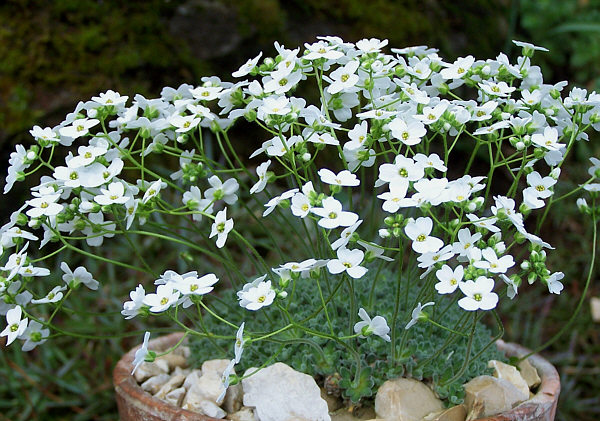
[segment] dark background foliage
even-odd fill
[[[479,58],[492,58],[502,51],[514,57],[518,52],[509,40],[517,39],[548,47],[551,53],[536,54],[535,62],[541,66],[548,83],[566,80],[589,90],[600,89],[600,0],[475,0],[467,1],[419,0],[197,0],[179,1],[5,0],[0,3],[0,162],[6,163],[15,144],[32,142],[28,130],[35,124],[43,127],[58,124],[78,103],[110,88],[130,97],[139,92],[147,97],[158,96],[162,87],[199,83],[202,76],[215,74],[227,80],[231,72],[260,51],[273,56],[273,40],[292,48],[315,40],[315,35],[337,35],[351,42],[370,37],[387,38],[390,46],[427,45],[441,49],[439,54],[448,60],[471,54]],[[94,341],[58,338],[25,356],[14,346],[0,353],[0,420],[57,419],[116,419],[110,373],[121,352],[141,340],[141,333],[131,338],[116,338]],[[557,209],[549,238],[564,245],[554,253],[553,268],[567,273],[565,291],[560,297],[550,296],[539,288],[523,289],[519,303],[505,305],[506,338],[534,347],[550,337],[571,314],[574,297],[581,293],[588,260],[590,227],[578,215],[571,204]],[[560,369],[563,385],[558,420],[595,420],[600,418],[600,337],[597,324],[592,323],[587,303],[574,328],[544,353]],[[146,327],[142,321],[124,322],[118,311],[127,293],[139,281],[101,267],[104,289],[94,294],[79,294],[79,301],[72,304],[74,313],[65,323],[87,331],[126,332]],[[15,202],[26,194],[25,186],[18,186],[0,202],[0,214],[4,223]],[[598,155],[597,138],[578,149],[579,165],[591,154]],[[568,179],[581,180],[581,165],[564,168]],[[112,253],[127,253],[116,243]],[[590,290],[591,295],[600,293],[597,285]]]

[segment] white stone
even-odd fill
[[[376,395],[375,402],[375,410],[377,417],[389,420],[402,421],[421,421],[422,418],[433,412],[442,411],[444,407],[440,399],[437,398],[431,389],[421,382],[414,379],[402,378],[392,380],[388,380],[381,385]]]
[[[237,383],[239,384],[234,385],[230,385],[227,390],[224,400],[221,406],[228,413],[233,413],[238,411],[242,407],[243,399],[243,390],[241,384]]]
[[[134,374],[135,379],[139,383],[143,382],[151,377],[158,375],[162,373],[168,373],[168,369],[160,366],[154,363],[148,362],[143,362],[137,369]]]
[[[164,400],[176,406],[180,406],[182,400],[186,392],[186,388],[180,387],[171,391],[165,396]]]
[[[529,387],[527,383],[524,379],[519,372],[516,367],[502,362],[497,360],[490,360],[488,363],[488,367],[494,369],[493,376],[500,379],[504,379],[508,381],[512,384],[521,392],[525,395],[529,396]]]
[[[203,400],[205,401],[183,403],[182,408],[205,415],[211,417],[220,419],[226,417],[226,412],[217,405],[211,401]]]
[[[186,388],[186,390],[189,390],[192,385],[196,382],[197,382],[200,377],[202,373],[200,369],[194,369],[196,370],[192,370],[187,376],[182,386]]]
[[[491,416],[513,408],[529,398],[529,393],[525,394],[507,380],[485,375],[476,377],[464,385],[465,391],[465,403],[470,413],[476,410],[479,415],[486,416]]]
[[[529,388],[533,388],[537,386],[542,382],[537,371],[533,365],[527,360],[524,360],[519,362],[518,366],[520,373],[523,378],[528,384]]]
[[[170,353],[163,356],[157,357],[155,361],[157,364],[161,361],[165,361],[170,371],[174,370],[176,366],[177,367],[183,367],[181,368],[187,367],[187,360],[184,356],[175,354],[174,353]]]
[[[170,375],[166,373],[162,373],[148,379],[143,383],[141,384],[141,388],[146,391],[153,395],[157,393],[164,384],[170,379]]]
[[[208,372],[216,372],[220,376],[221,376],[230,362],[230,360],[224,359],[216,359],[212,360],[205,361],[202,365],[202,373],[204,374]]]
[[[155,365],[160,368],[163,372],[170,372],[170,368],[168,363],[167,360],[157,358],[153,363]]]
[[[462,404],[447,409],[441,412],[432,413],[424,418],[423,417],[423,421],[465,421],[467,415],[466,406]]]
[[[180,387],[186,377],[182,375],[175,375],[170,378],[160,389],[154,396],[160,399],[164,399],[168,393],[175,389]]]
[[[253,407],[259,421],[330,421],[327,404],[320,396],[320,390],[315,381],[311,376],[301,373],[282,363],[278,362],[255,373],[256,368],[251,368],[246,371],[242,384],[244,395],[243,400],[244,406]]]
[[[252,408],[244,407],[238,411],[234,413],[228,415],[228,419],[232,421],[256,421],[256,420],[253,409]]]

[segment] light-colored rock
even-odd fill
[[[165,361],[170,371],[174,370],[176,366],[177,367],[181,367],[183,368],[188,366],[187,360],[184,356],[175,354],[171,353],[158,357],[155,360],[157,364],[161,361]]]
[[[172,354],[179,355],[180,355],[186,358],[186,361],[191,355],[191,349],[187,346],[181,346],[173,350]]]
[[[170,378],[159,390],[154,396],[160,399],[164,399],[168,393],[177,388],[181,386],[186,376],[180,375],[175,375]]]
[[[475,401],[470,409],[467,416],[466,421],[472,421],[477,420],[484,417],[485,410],[485,406],[483,401]]]
[[[244,407],[238,411],[234,413],[228,415],[227,418],[228,419],[232,421],[256,421],[256,420],[253,409],[252,408]]]
[[[464,385],[465,391],[465,403],[469,412],[469,418],[473,409],[483,406],[483,416],[491,416],[510,409],[529,398],[529,391],[525,394],[514,386],[514,385],[506,380],[486,375],[477,377],[473,379]]]
[[[193,402],[185,402],[182,404],[182,408],[205,415],[211,417],[220,419],[226,417],[226,412],[217,405],[211,401],[203,400],[205,401]]]
[[[166,373],[162,373],[148,379],[143,383],[141,384],[141,388],[145,391],[149,392],[150,394],[155,395],[165,383],[169,380],[171,376]]]
[[[155,365],[160,368],[163,372],[170,372],[170,368],[168,363],[166,360],[157,358],[153,363]]]
[[[518,366],[521,375],[526,382],[529,388],[533,388],[538,386],[542,382],[535,367],[527,360],[522,360],[524,361],[519,362]]]
[[[421,421],[422,418],[433,412],[440,411],[444,409],[442,402],[435,395],[431,389],[424,384],[414,379],[402,378],[385,381],[380,387],[375,398],[375,410],[377,417],[389,420],[402,421]]]
[[[342,408],[343,404],[342,398],[327,393],[327,392],[324,388],[320,388],[321,396],[321,398],[325,400],[327,404],[329,412],[331,413],[336,411],[341,408]]]
[[[175,368],[172,372],[172,374],[176,375],[181,374],[187,377],[191,372],[192,371],[190,368],[186,368],[176,367]]]
[[[222,391],[222,383],[221,376],[218,372],[214,371],[203,371],[202,375],[194,385],[190,388],[190,392],[194,391],[204,396],[205,400],[209,400],[219,405],[223,402],[218,400],[218,396],[219,397]]]
[[[243,400],[244,406],[253,407],[259,421],[330,421],[327,404],[320,396],[320,390],[313,377],[299,372],[284,364],[279,362],[258,371],[255,367],[247,370],[242,381],[244,395]]]
[[[591,316],[593,321],[596,322],[600,322],[600,297],[591,297],[590,302]]]
[[[181,403],[184,396],[186,392],[186,388],[180,387],[175,389],[170,392],[165,396],[164,400],[176,406],[180,406]]]
[[[504,379],[508,381],[512,384],[520,391],[525,395],[529,396],[529,387],[527,383],[524,379],[519,372],[516,367],[502,362],[497,360],[490,360],[488,363],[488,367],[494,369],[493,376],[500,379]]]
[[[186,389],[187,390],[189,390],[193,383],[197,382],[200,377],[201,377],[202,372],[198,369],[194,369],[187,375],[183,385]]]
[[[152,362],[143,362],[137,369],[134,374],[134,377],[139,384],[143,382],[151,377],[158,375],[162,373],[168,373],[168,367],[166,368],[160,366]]]
[[[440,412],[433,413],[423,418],[423,421],[465,421],[467,414],[466,406],[461,404],[447,409]]]
[[[230,360],[222,359],[215,359],[213,360],[209,360],[204,362],[201,367],[203,375],[204,374],[210,371],[218,373],[219,378],[220,377],[230,362]]]
[[[243,400],[243,390],[241,384],[237,383],[239,384],[229,386],[226,393],[224,400],[221,406],[227,413],[234,413],[240,410],[242,406]]]

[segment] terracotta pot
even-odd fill
[[[133,358],[139,346],[134,348],[122,357],[115,367],[113,378],[120,418],[121,421],[217,421],[217,419],[188,411],[158,399],[143,391],[131,374]],[[560,380],[556,369],[546,360],[537,354],[528,358],[531,363],[537,370],[542,382],[535,396],[510,411],[491,417],[480,419],[479,421],[554,421],[560,389]],[[181,337],[182,333],[175,333],[149,341],[149,349],[160,351],[173,346]],[[519,345],[498,341],[497,346],[509,356],[519,356],[529,353],[527,349]]]

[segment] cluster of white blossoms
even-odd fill
[[[376,258],[396,269],[401,261],[412,261],[426,281],[410,283],[413,288],[430,288],[417,295],[430,302],[390,322],[391,330],[429,317],[422,310],[445,294],[460,294],[456,303],[466,311],[494,310],[502,293],[514,298],[523,279],[545,283],[551,293],[561,293],[563,273],[547,269],[545,249],[551,249],[526,221],[532,214],[542,222],[547,214],[534,210],[551,207],[563,163],[577,141],[586,141],[589,127],[600,132],[600,94],[577,88],[563,93],[567,83],[545,84],[539,67],[530,63],[536,46],[516,42],[524,51],[513,63],[502,53],[496,59],[478,60],[469,55],[447,63],[431,48],[420,46],[382,52],[388,41],[366,39],[353,44],[334,37],[321,37],[302,51],[275,44],[276,58],[256,56],[233,73],[234,78],[251,78],[229,83],[217,77],[203,77],[200,86],[164,87],[159,98],[125,97],[111,90],[82,103],[57,126],[30,130],[36,144],[27,148],[19,144],[10,158],[4,193],[33,173],[46,170],[28,199],[1,229],[0,314],[6,316],[7,326],[0,334],[11,342],[20,337],[26,350],[46,340],[55,312],[38,309],[41,305],[54,309],[81,283],[94,290],[99,285],[83,267],[71,272],[65,262],[65,285],[41,287],[39,279],[52,274],[39,264],[64,249],[83,251],[78,244],[83,238],[89,247],[102,247],[105,239],[131,232],[190,247],[193,253],[205,253],[241,278],[228,280],[239,287],[237,304],[250,311],[262,311],[294,297],[286,290],[296,282],[345,280],[358,295],[371,288],[360,284]],[[132,291],[121,312],[127,318],[201,304],[218,280],[215,274],[199,276],[195,270],[181,275],[168,269],[156,282],[156,292],[147,294],[142,284]],[[269,231],[283,232],[294,253],[272,268],[242,234],[248,221]],[[388,323],[382,316],[369,317],[367,313],[392,309],[392,300],[352,309],[349,317],[362,319],[354,325],[354,338],[373,334],[390,341]],[[262,128],[265,135],[249,158],[237,155],[244,145],[228,137],[235,120],[245,120]],[[226,249],[247,250],[255,264],[254,281],[241,285],[242,275]],[[599,190],[600,161],[591,157],[590,178],[576,188],[594,199]],[[316,90],[320,99],[315,105],[296,95],[297,87]],[[578,207],[590,215],[594,207],[581,198]],[[28,258],[28,244],[45,258]],[[115,262],[130,269],[151,273],[128,262]],[[314,299],[316,308],[327,305],[325,300]],[[166,169],[172,162],[179,162],[175,169]],[[236,342],[243,342],[241,326]],[[51,161],[65,155],[64,162]]]

